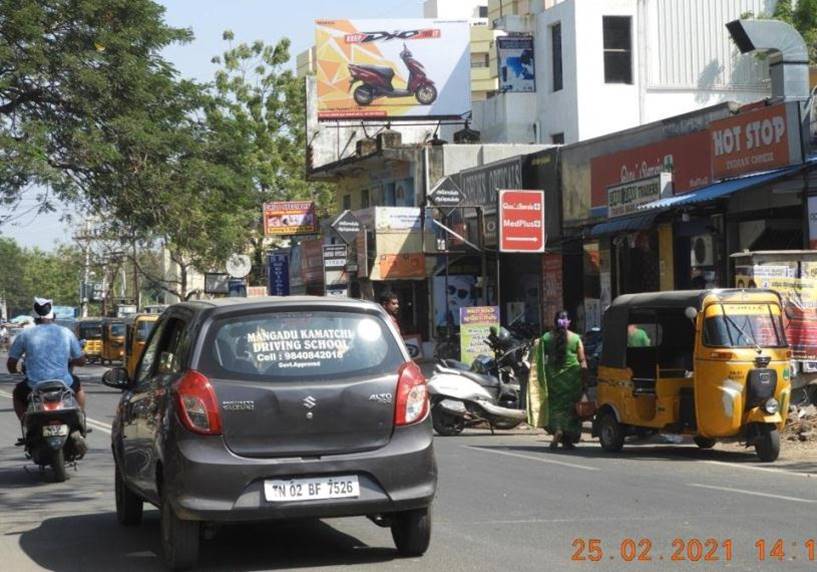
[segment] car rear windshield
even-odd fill
[[[205,343],[199,368],[207,375],[218,377],[284,381],[379,375],[397,372],[404,359],[397,342],[383,320],[376,315],[345,311],[315,310],[311,311],[284,311],[234,316],[217,319],[209,330]]]
[[[91,324],[87,325],[81,325],[79,328],[80,338],[85,339],[97,339],[101,338],[102,333],[102,329],[100,324]]]
[[[110,332],[111,332],[111,336],[116,337],[121,337],[125,335],[125,324],[121,323],[116,323],[111,325]]]
[[[770,304],[715,304],[708,307],[706,313],[704,335],[704,344],[713,347],[750,348],[759,347],[784,347],[786,343],[779,306]]]

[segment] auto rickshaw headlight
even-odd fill
[[[780,405],[776,398],[770,398],[765,402],[763,407],[768,414],[772,415],[777,413],[780,409]]]

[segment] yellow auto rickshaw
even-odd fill
[[[712,448],[717,440],[737,439],[755,447],[758,457],[765,462],[774,461],[779,456],[781,431],[785,423],[791,392],[790,353],[783,328],[780,296],[775,291],[752,289],[713,290],[661,292],[623,295],[615,299],[604,315],[602,352],[598,368],[597,411],[593,425],[593,433],[607,452],[620,451],[627,435],[657,432],[692,435],[699,448]]]
[[[125,345],[125,335],[126,329],[124,320],[120,318],[105,318],[102,324],[102,350],[101,361],[104,365],[105,362],[121,361],[124,359]]]
[[[91,363],[100,361],[102,354],[102,318],[83,318],[77,321],[75,334],[83,345],[83,350],[87,358]]]
[[[125,351],[124,364],[128,372],[130,378],[133,379],[135,374],[137,364],[143,351],[147,339],[155,324],[159,317],[159,314],[138,314],[131,317],[126,320],[126,328]]]

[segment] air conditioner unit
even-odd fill
[[[691,266],[694,268],[712,266],[714,265],[714,241],[712,235],[708,234],[704,234],[691,237]]]

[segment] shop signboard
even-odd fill
[[[808,197],[808,210],[809,232],[809,239],[810,249],[817,250],[817,196]]]
[[[317,234],[319,230],[318,219],[314,202],[308,201],[278,201],[265,203],[263,207],[263,223],[265,236],[276,236]]]
[[[318,120],[367,119],[398,119],[460,117],[470,111],[470,25],[464,20],[406,19],[363,19],[316,20],[316,36],[315,40],[318,111]]]
[[[425,264],[425,255],[421,252],[412,252],[409,253],[381,254],[377,256],[377,276],[373,276],[372,279],[389,280],[412,279],[423,279],[426,277]]]
[[[329,296],[344,297],[348,295],[348,276],[346,269],[348,254],[348,250],[347,245],[330,244],[322,247],[324,274],[325,295]]]
[[[414,232],[419,232],[422,228],[422,209],[419,207],[376,207],[375,212],[375,230],[380,233],[384,232],[388,233],[393,232],[399,233]]]
[[[282,250],[273,252],[268,255],[268,275],[267,293],[272,296],[288,296],[290,293],[289,268],[289,255],[287,251]]]
[[[491,355],[493,352],[486,342],[489,335],[491,327],[499,328],[500,317],[498,306],[484,306],[482,307],[463,307],[459,308],[460,331],[460,360],[465,363],[471,364],[477,356],[483,354]]]
[[[446,176],[436,183],[432,188],[428,195],[428,199],[431,204],[437,207],[446,207],[453,208],[459,206],[464,198],[463,193],[458,184],[450,177]]]
[[[711,156],[709,148],[709,135],[707,131],[699,131],[684,135],[670,138],[651,144],[595,157],[591,161],[591,181],[592,207],[605,206],[608,196],[606,190],[610,187],[656,176],[663,172],[672,172],[675,194],[682,194],[711,183]]]
[[[303,284],[321,282],[323,275],[323,264],[322,239],[303,240],[300,244],[301,251],[300,256],[300,271]]]
[[[608,191],[608,219],[636,213],[639,207],[672,194],[672,174],[663,172],[658,175],[610,187]]]
[[[499,252],[536,253],[544,252],[545,246],[545,215],[544,192],[540,190],[500,190],[499,195]]]
[[[531,93],[536,91],[534,56],[534,38],[528,34],[518,36],[501,36],[496,39],[498,57],[499,91],[504,92],[516,92]]]
[[[758,108],[710,123],[709,128],[714,179],[721,179],[784,167],[802,162],[799,111],[797,102]]]

